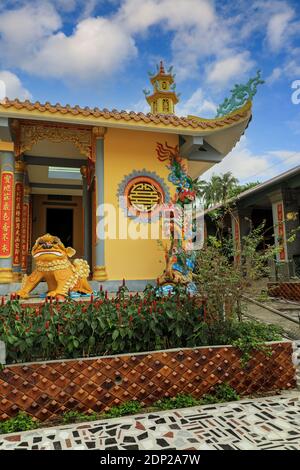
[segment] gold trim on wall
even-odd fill
[[[14,152],[14,143],[12,142],[0,141],[0,151],[5,151]]]

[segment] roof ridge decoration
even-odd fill
[[[249,79],[246,84],[235,84],[234,88],[231,90],[231,97],[224,100],[222,104],[221,103],[217,109],[216,118],[221,117],[229,114],[233,111],[237,109],[242,107],[247,101],[252,101],[252,99],[255,95],[257,91],[257,85],[266,83],[261,78],[261,71],[257,69],[257,73],[255,77]]]
[[[64,105],[57,103],[53,105],[49,103],[31,102],[29,100],[21,101],[18,99],[11,100],[6,98],[0,102],[0,116],[8,115],[10,117],[35,120],[37,115],[45,121],[49,121],[49,117],[56,121],[58,117],[60,121],[70,118],[74,124],[78,118],[81,120],[78,124],[83,125],[89,125],[92,119],[92,125],[108,126],[109,120],[120,125],[127,125],[131,124],[148,126],[154,129],[162,126],[171,128],[175,131],[180,129],[181,132],[187,130],[195,132],[211,132],[235,125],[242,121],[249,121],[251,113],[251,104],[250,100],[244,107],[234,110],[230,115],[211,119],[207,119],[196,116],[184,116],[147,113],[128,111],[122,111],[94,108],[83,108],[78,105],[72,106]]]

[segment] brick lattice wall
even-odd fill
[[[261,352],[256,352],[246,368],[240,366],[240,352],[233,347],[203,347],[196,349],[173,350],[132,355],[125,355],[85,359],[9,365],[0,372],[0,419],[5,419],[15,415],[20,409],[43,421],[57,416],[68,410],[76,410],[84,412],[101,411],[125,401],[136,399],[148,405],[161,398],[168,396],[174,396],[179,393],[188,393],[198,397],[212,390],[215,385],[225,382],[229,384],[242,395],[279,389],[287,389],[295,387],[295,369],[292,363],[292,342],[269,343],[273,353],[271,357],[267,357]]]
[[[287,282],[282,282],[284,283],[268,283],[268,293],[270,296],[284,298],[288,300],[300,301],[300,282],[291,283]]]

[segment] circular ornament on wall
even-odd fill
[[[142,170],[133,172],[125,177],[119,185],[117,195],[119,199],[119,203],[123,210],[126,216],[130,217],[137,222],[149,222],[159,220],[161,204],[168,203],[170,199],[169,189],[162,178],[154,172],[150,172],[143,168]]]

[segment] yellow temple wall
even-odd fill
[[[104,197],[105,203],[111,203],[118,211],[118,187],[125,177],[134,171],[140,171],[144,169],[149,172],[154,172],[163,179],[170,192],[171,198],[175,192],[175,187],[168,180],[169,171],[166,167],[168,162],[161,162],[157,159],[156,148],[157,142],[174,146],[178,144],[178,136],[169,134],[124,130],[109,128],[105,136],[104,147]],[[162,272],[164,268],[164,253],[156,240],[148,239],[144,240],[138,239],[129,239],[121,240],[105,239],[105,262],[108,280],[121,280],[124,276],[128,280],[156,279]],[[147,226],[150,231],[151,224],[134,224],[143,227]],[[120,218],[124,221],[123,211]]]

